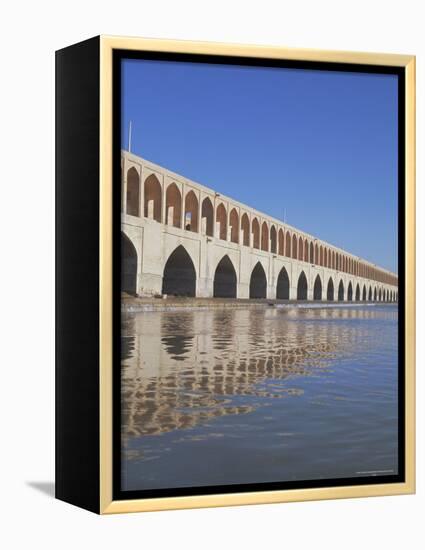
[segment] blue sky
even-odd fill
[[[282,220],[285,212],[286,222],[390,270],[397,272],[397,80],[396,76],[271,68],[245,67],[140,60],[124,60],[122,75],[122,148],[128,149],[128,120],[132,120],[132,152]]]

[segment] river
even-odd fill
[[[335,307],[302,307],[226,308],[127,313],[122,316],[122,357],[121,374],[122,396],[122,490],[136,490],[322,479],[397,474],[397,305],[340,305]]]

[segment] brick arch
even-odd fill
[[[267,224],[264,220],[261,227],[261,250],[265,251],[269,251],[269,229]]]
[[[181,226],[181,204],[182,200],[180,190],[174,182],[167,186],[166,193],[166,205],[165,224],[180,228]]]
[[[140,177],[138,172],[135,167],[131,167],[127,172],[127,183],[126,206],[126,213],[133,216],[140,216]]]
[[[162,213],[162,190],[161,185],[158,179],[155,174],[151,174],[151,175],[147,177],[144,183],[144,215],[146,218],[150,218],[160,223],[161,223]]]
[[[199,202],[197,197],[193,190],[190,190],[185,197],[185,204],[184,225],[184,229],[188,231],[194,232],[198,232],[198,216]]]
[[[241,222],[241,228],[243,235],[243,245],[246,246],[250,246],[250,227],[249,218],[246,212],[242,215]]]

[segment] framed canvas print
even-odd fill
[[[56,52],[56,497],[97,513],[107,513],[412,493],[414,489],[414,279],[415,59],[407,55],[336,52],[133,38],[97,37]]]

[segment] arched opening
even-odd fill
[[[214,215],[212,203],[210,199],[207,196],[202,203],[201,215],[202,219],[202,233],[208,236],[213,237],[214,219]]]
[[[320,256],[319,257],[319,265],[322,266],[323,266],[323,247],[321,244],[320,249],[320,253],[319,251]]]
[[[144,215],[146,218],[153,219],[160,223],[161,223],[161,219],[162,197],[162,191],[160,183],[156,176],[152,174],[145,180],[144,189]]]
[[[377,301],[377,291],[376,286],[374,290],[374,295],[372,296],[374,296],[373,300],[376,301]]]
[[[324,267],[327,267],[327,260],[328,262],[327,257],[328,257],[327,253],[327,249],[325,246],[324,251]]]
[[[285,267],[282,267],[278,277],[276,295],[277,299],[284,299],[289,300],[289,289],[290,285],[289,281],[289,277]]]
[[[386,303],[387,299],[387,292],[385,289],[383,294],[384,298],[383,298]]]
[[[277,234],[276,229],[274,225],[272,225],[270,231],[270,247],[271,253],[277,254]]]
[[[284,233],[282,229],[279,229],[278,236],[278,254],[282,256],[284,255]]]
[[[167,187],[166,194],[166,221],[167,225],[181,228],[181,195],[180,191],[175,183],[173,183]]]
[[[315,263],[314,254],[314,245],[312,241],[310,244],[310,263],[314,264]]]
[[[229,219],[230,231],[231,242],[238,244],[239,242],[239,216],[235,208],[233,208],[230,213]]]
[[[371,301],[372,301],[372,289],[373,288],[369,287],[368,300]]]
[[[352,301],[353,299],[353,290],[351,281],[350,281],[348,286],[347,293],[347,299],[348,301]]]
[[[241,224],[241,228],[243,235],[243,245],[246,246],[250,246],[250,227],[248,215],[245,212],[242,216]]]
[[[259,249],[260,245],[260,227],[257,218],[252,219],[252,227],[253,243],[253,247],[257,249]]]
[[[236,272],[232,263],[228,255],[225,255],[221,260],[217,266],[214,277],[213,297],[230,298],[237,298],[237,281]]]
[[[262,223],[261,236],[261,250],[266,251],[270,250],[269,249],[269,232],[268,227],[266,222],[265,221]]]
[[[317,265],[320,265],[319,250],[318,244],[316,242],[315,248],[315,252],[314,256],[315,258],[315,262],[313,262]]]
[[[140,180],[139,175],[136,169],[133,167],[128,170],[127,175],[127,186],[126,209],[126,213],[133,216],[140,216]]]
[[[199,205],[198,200],[194,192],[195,191],[190,190],[187,194],[185,198],[185,209],[184,228],[188,231],[194,232],[198,232],[198,211]]]
[[[360,301],[360,288],[358,282],[356,286],[355,297],[355,301]]]
[[[196,273],[193,262],[184,247],[180,245],[173,252],[169,257],[164,268],[162,290],[163,294],[178,296],[185,296],[194,297],[196,294]]]
[[[378,300],[378,301],[382,301],[382,296],[381,289],[379,289]]]
[[[287,257],[291,257],[291,235],[289,231],[287,231],[286,234],[286,241],[285,250],[285,254]]]
[[[297,300],[307,300],[308,288],[306,276],[303,270],[299,276],[297,286]]]
[[[293,259],[297,259],[297,238],[295,234],[293,234],[292,241],[292,257]]]
[[[322,284],[321,279],[319,275],[317,275],[314,283],[313,294],[313,299],[316,300],[321,300],[322,298]]]
[[[339,284],[338,291],[338,301],[343,301],[344,299],[344,285],[342,279]]]
[[[263,267],[260,262],[257,262],[251,274],[250,283],[249,297],[255,299],[262,298],[266,298],[267,292],[267,281],[265,272]]]
[[[304,252],[303,241],[302,237],[300,235],[298,242],[298,259],[302,261],[303,259]]]
[[[304,242],[304,261],[307,262],[309,261],[308,255],[309,251],[309,246],[307,238]]]
[[[366,291],[366,287],[364,284],[363,288],[362,297],[362,301],[366,301],[367,297]]]
[[[137,252],[134,246],[130,240],[125,234],[121,232],[121,290],[129,294],[135,295],[137,291]]]
[[[333,301],[334,299],[334,286],[332,278],[330,277],[328,282],[327,289],[327,300],[329,301]]]
[[[226,209],[223,204],[224,203],[220,203],[216,211],[216,221],[218,224],[218,232],[217,232],[219,239],[223,240],[227,240],[227,214]]]

